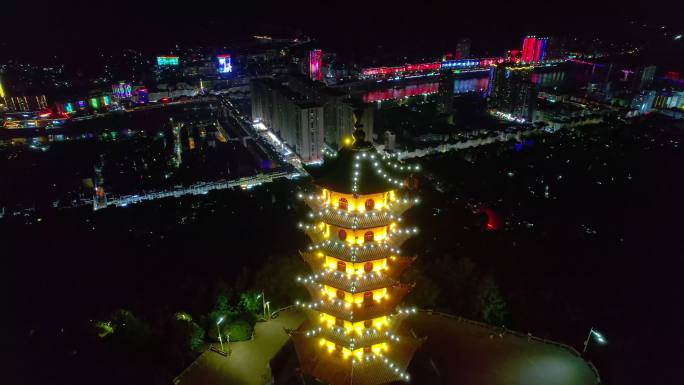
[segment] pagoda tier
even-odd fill
[[[322,292],[322,287],[313,282],[305,284],[305,286],[311,295],[312,301],[306,304],[300,303],[300,306],[316,310],[340,319],[352,322],[363,321],[380,317],[384,315],[391,314],[404,297],[412,290],[414,284],[398,284],[388,287],[385,296],[380,301],[372,300],[374,302],[364,303],[353,303],[330,296]]]
[[[395,279],[398,279],[402,272],[412,264],[416,257],[395,256],[381,256],[377,258],[364,261],[357,261],[355,266],[353,261],[345,261],[352,263],[351,269],[354,270],[356,265],[358,265],[360,270],[364,268],[363,263],[365,262],[376,261],[385,259],[387,263],[383,266],[382,270],[385,274]],[[337,269],[337,266],[326,266],[326,259],[329,260],[336,258],[322,252],[318,251],[316,252],[299,252],[302,258],[310,267],[315,274]],[[342,257],[335,259],[343,260]]]
[[[347,243],[334,240],[326,240],[321,242],[315,243],[309,246],[308,250],[312,252],[320,252],[328,256],[350,262],[365,262],[385,258],[389,258],[400,253],[400,249],[386,242],[381,242],[377,243],[373,242],[362,245],[350,245]]]
[[[342,217],[369,217],[374,213],[378,214],[383,212],[394,216],[395,217],[399,217],[408,209],[418,202],[418,198],[406,196],[396,198],[396,200],[389,202],[387,206],[380,210],[371,210],[362,212],[350,212],[347,210],[340,209],[338,204],[332,202],[320,195],[316,194],[310,194],[306,195],[302,194],[300,196],[309,207],[314,215],[319,215],[327,210],[328,211]]]
[[[402,336],[399,341],[393,343],[391,349],[378,349],[368,354],[357,354],[358,350],[353,353],[346,349],[339,349],[326,343],[321,344],[321,338],[317,336],[307,336],[303,331],[311,328],[311,324],[305,323],[297,330],[290,333],[293,340],[302,369],[306,373],[331,385],[350,385],[355,384],[376,385],[401,381],[410,381],[410,375],[405,371],[413,355],[423,341],[409,336]]]
[[[357,326],[357,327],[348,326],[328,325],[320,319],[324,319],[319,312],[309,309],[305,309],[311,326],[304,334],[308,336],[317,336],[333,343],[352,350],[376,345],[388,341],[397,342],[402,338],[397,334],[397,330],[401,325],[404,319],[412,313],[411,311],[403,311],[386,317],[386,319],[374,326],[368,327]]]
[[[398,284],[397,280],[385,274],[373,272],[359,275],[349,275],[343,272],[327,270],[302,279],[307,287],[311,287],[314,289],[321,289],[324,285],[336,289],[351,293],[367,292],[382,288],[386,288]]]
[[[341,227],[345,227],[353,229],[362,229],[387,226],[401,218],[388,211],[374,211],[360,215],[356,215],[350,214],[346,211],[325,209],[318,212],[314,213],[313,220],[322,221],[329,224]]]
[[[410,237],[417,232],[417,227],[404,229],[394,227],[382,241],[366,241],[362,243],[358,243],[346,242],[350,248],[354,246],[359,247],[382,247],[381,244],[386,243],[391,247],[397,248],[403,244]],[[317,225],[313,224],[300,224],[300,226],[314,243],[319,243],[330,239],[330,235],[328,232],[329,224],[322,222]],[[340,229],[351,230],[355,230],[350,227],[339,227]]]

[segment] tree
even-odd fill
[[[268,259],[255,274],[252,286],[253,290],[257,292],[263,291],[273,310],[283,307],[291,305],[297,300],[308,298],[307,290],[301,285],[296,282],[295,278],[310,273],[306,265],[299,256],[291,255],[281,255],[276,257],[270,256]]]
[[[503,325],[508,313],[506,307],[506,303],[498,288],[495,281],[490,275],[482,279],[478,287],[478,300],[482,319],[486,322],[493,325]]]
[[[260,308],[259,304],[260,298],[258,293],[252,292],[246,292],[240,294],[240,300],[239,304],[241,308],[245,311],[250,312],[254,314],[260,314]]]

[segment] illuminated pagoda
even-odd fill
[[[345,384],[358,384],[371,385],[411,380],[406,370],[415,351],[422,341],[403,331],[401,325],[406,316],[416,312],[415,308],[399,308],[402,299],[415,286],[398,281],[401,274],[414,260],[402,255],[399,247],[418,229],[402,227],[401,214],[417,202],[417,198],[410,198],[404,188],[407,183],[406,177],[419,167],[400,164],[391,157],[378,154],[369,142],[365,141],[365,134],[358,124],[353,135],[354,141],[335,154],[330,154],[321,166],[311,171],[317,191],[309,195],[299,195],[312,210],[308,215],[310,222],[299,225],[313,241],[301,255],[314,272],[311,276],[296,278],[309,290],[311,302],[297,304],[307,313],[307,319],[299,328],[291,333],[303,373],[332,385]]]

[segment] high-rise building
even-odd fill
[[[490,99],[490,103],[492,107],[501,112],[509,114],[517,118],[522,118],[528,121],[532,121],[536,104],[536,88],[531,79],[533,67],[529,66],[524,66],[504,65],[500,64],[495,69],[493,76],[493,84]]]
[[[323,75],[322,50],[318,49],[313,50],[309,51],[309,61],[308,59],[309,67],[309,79],[316,81],[323,81]]]
[[[385,131],[384,136],[384,146],[385,151],[391,151],[395,150],[396,146],[396,134],[395,134],[390,131]]]
[[[469,38],[460,38],[456,43],[456,48],[453,57],[454,60],[465,59],[470,57],[471,39]]]
[[[553,60],[562,59],[564,54],[566,41],[565,38],[557,36],[551,36],[548,40],[545,57],[546,60]]]
[[[32,96],[24,96],[4,97],[5,107],[10,111],[18,112],[25,111],[36,111],[44,109],[48,106],[47,100],[45,95],[36,95]]]
[[[539,62],[547,59],[546,54],[549,41],[549,38],[545,37],[527,36],[523,40],[521,60],[526,63],[530,63]]]
[[[453,111],[454,85],[454,78],[453,71],[445,71],[441,76],[439,82],[437,105],[437,111],[442,114],[451,114]]]
[[[322,103],[295,92],[274,79],[256,79],[251,82],[252,96],[252,119],[260,121],[282,138],[291,149],[297,153],[304,162],[321,161],[324,137],[324,107]]]
[[[639,67],[634,73],[632,77],[631,83],[631,87],[632,91],[637,92],[641,91],[648,88],[652,86],[657,68],[653,65]]]
[[[402,325],[403,319],[415,312],[415,308],[398,308],[403,298],[415,285],[399,282],[400,274],[413,263],[413,258],[402,255],[399,246],[418,230],[401,226],[400,215],[417,201],[402,190],[411,172],[417,171],[417,167],[408,166],[376,153],[362,130],[358,129],[354,132],[354,141],[324,161],[322,166],[310,169],[316,188],[315,193],[300,195],[311,209],[312,223],[299,225],[313,241],[301,255],[313,272],[310,276],[297,278],[309,291],[311,302],[297,304],[306,312],[308,320],[289,334],[293,340],[303,374],[332,385],[354,384],[363,385],[374,385],[411,380],[406,369],[421,341],[412,336]]]

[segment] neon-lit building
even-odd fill
[[[435,72],[440,70],[442,66],[442,62],[434,62],[432,63],[408,64],[402,66],[390,67],[383,67],[367,68],[362,70],[362,75],[365,77],[389,77],[406,75],[410,73],[429,72]]]
[[[549,38],[545,37],[527,36],[523,40],[521,60],[526,63],[533,63],[542,61],[546,59],[546,54],[549,41]]]
[[[231,56],[228,54],[220,54],[222,55],[217,55],[218,65],[218,73],[223,74],[229,73],[232,72],[232,65]]]
[[[131,97],[132,95],[132,87],[130,83],[127,83],[122,81],[117,84],[113,84],[112,87],[112,93],[115,98],[122,99],[126,99]]]
[[[177,66],[180,64],[179,57],[177,56],[157,56],[156,61],[157,59],[157,65],[160,66]]]
[[[402,226],[400,215],[418,201],[402,191],[411,173],[417,171],[417,167],[400,164],[393,159],[376,153],[371,144],[365,140],[365,134],[357,124],[351,143],[329,156],[320,167],[311,169],[317,191],[307,196],[300,195],[312,211],[309,216],[313,221],[299,225],[313,241],[301,255],[314,272],[311,276],[297,278],[309,291],[312,300],[307,303],[297,303],[306,313],[308,319],[297,330],[290,332],[304,374],[332,385],[352,384],[369,385],[409,381],[410,376],[405,370],[421,342],[401,328],[402,321],[416,310],[411,308],[399,309],[398,305],[414,285],[399,282],[399,276],[415,259],[401,255],[399,246],[418,230]]]
[[[323,77],[322,50],[317,49],[309,51],[309,78],[316,81],[322,81]]]
[[[534,60],[536,44],[537,40],[535,36],[526,36],[523,41],[522,50],[521,60],[524,62],[529,63]]]

